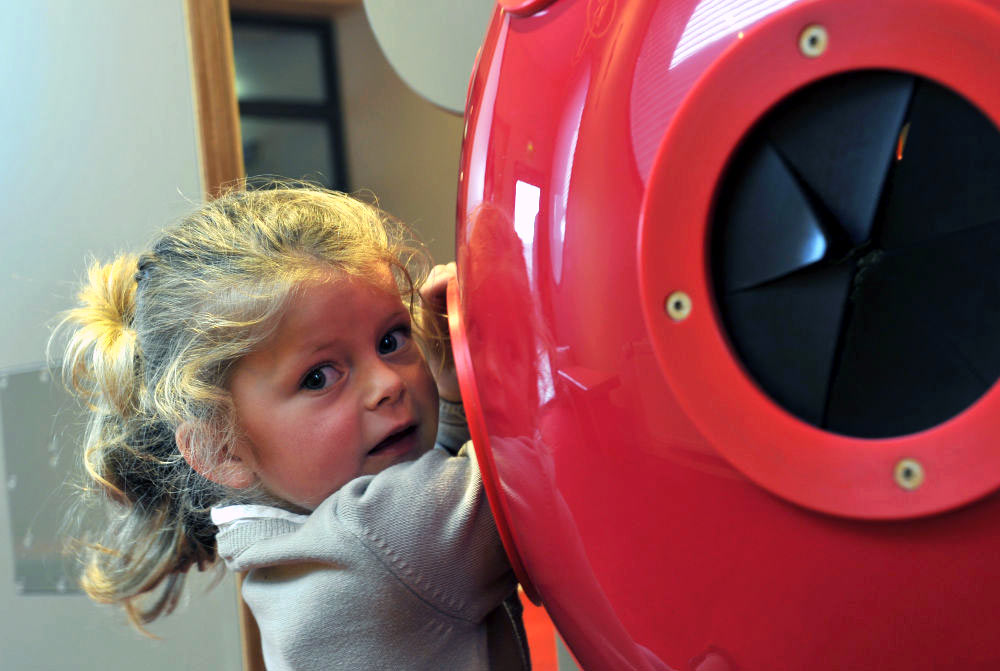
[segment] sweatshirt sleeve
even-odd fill
[[[327,503],[335,505],[334,516],[399,580],[431,606],[451,616],[478,623],[516,588],[516,583],[501,543],[483,488],[480,473],[470,442],[453,457],[439,446],[416,461],[391,467],[375,476],[355,479]]]
[[[441,399],[439,405],[439,420],[437,436],[437,443],[453,455],[457,454],[462,445],[471,440],[463,405]]]

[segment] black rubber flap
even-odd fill
[[[726,302],[730,333],[746,365],[775,401],[798,416],[814,424],[822,424],[827,402],[830,375],[838,342],[844,303],[850,282],[850,270],[841,266],[832,266],[805,273],[795,274],[750,291],[738,292],[729,296]]]
[[[926,241],[966,228],[1000,221],[1000,134],[983,114],[950,91],[929,81],[921,81],[917,87],[909,117],[905,138],[898,152],[903,158],[895,163],[886,192],[886,205],[878,237],[881,246],[888,249]]]
[[[870,263],[855,274],[843,346],[829,400],[829,409],[825,424],[845,434],[871,437],[887,437],[915,432],[946,420],[964,410],[987,390],[1000,375],[1000,273],[996,272],[1000,258],[1000,226],[979,226],[922,245],[891,251],[873,251]]]
[[[732,170],[734,177],[729,197],[719,206],[725,208],[724,217],[728,224],[720,233],[724,247],[731,252],[724,255],[726,291],[734,291],[775,279],[818,261],[825,255],[828,243],[818,219],[797,180],[774,149],[765,142],[744,153],[745,162]]]
[[[751,376],[776,402],[803,420],[835,432],[872,438],[902,435],[929,428],[958,414],[984,394],[1000,376],[1000,158],[1000,134],[989,120],[958,95],[932,82],[887,72],[856,72],[823,80],[790,97],[760,122],[736,152],[717,194],[710,260],[719,309],[731,343]]]
[[[768,120],[766,134],[806,184],[810,185],[840,224],[853,243],[857,244],[869,238],[886,175],[891,163],[899,132],[912,94],[913,78],[905,75],[877,71],[859,78],[848,76],[831,79],[818,86],[809,87],[779,107]]]

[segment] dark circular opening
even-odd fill
[[[898,72],[860,71],[827,78],[791,95],[757,123],[734,153],[716,193],[709,260],[717,305],[731,345],[751,376],[774,401],[806,422],[833,432],[867,438],[899,436],[930,428],[967,409],[1000,378],[1000,134],[988,118],[959,95],[929,80]]]

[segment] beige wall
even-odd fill
[[[458,166],[464,119],[440,109],[420,97],[404,84],[383,56],[367,22],[363,9],[359,6],[338,11],[336,22],[341,91],[349,177],[353,189],[371,189],[383,207],[418,230],[438,263],[454,259],[454,237]]]

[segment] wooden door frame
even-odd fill
[[[185,0],[185,7],[192,69],[202,185],[205,198],[217,197],[229,185],[239,184],[244,177],[243,157],[240,135],[238,106],[235,88],[235,74],[229,0]]]

